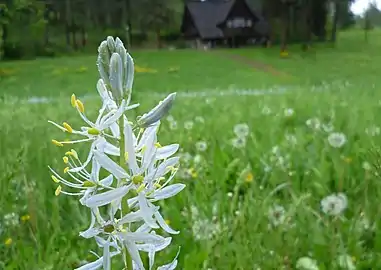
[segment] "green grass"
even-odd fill
[[[157,74],[137,73],[134,99],[142,105],[138,113],[146,111],[158,101],[149,91],[161,92],[210,89],[249,88],[271,87],[277,85],[295,86],[295,91],[283,95],[251,96],[199,97],[187,98],[179,96],[171,113],[177,122],[179,129],[171,130],[168,121],[164,120],[158,137],[163,145],[175,142],[180,143],[182,151],[200,159],[199,163],[183,161],[176,181],[187,183],[187,188],[177,196],[167,201],[162,207],[165,218],[169,219],[173,228],[181,230],[168,250],[158,254],[158,263],[168,262],[176,254],[178,245],[182,247],[178,269],[281,269],[294,269],[297,259],[306,255],[316,259],[321,269],[340,269],[336,264],[339,254],[347,254],[354,258],[358,269],[381,269],[380,207],[381,185],[378,168],[363,169],[363,162],[378,163],[377,149],[381,142],[380,135],[370,136],[365,129],[381,125],[379,118],[381,112],[378,73],[381,61],[375,53],[378,44],[376,38],[366,45],[370,50],[362,50],[361,35],[350,33],[343,33],[337,49],[317,47],[315,56],[297,57],[297,47],[290,47],[290,59],[279,59],[277,50],[239,50],[222,52],[239,54],[268,63],[292,76],[280,77],[258,71],[247,65],[224,57],[218,52],[209,53],[188,51],[162,52],[136,52],[135,62],[139,66],[158,70]],[[0,86],[3,97],[0,109],[0,205],[0,269],[71,269],[84,259],[92,260],[88,250],[97,250],[94,241],[80,238],[78,232],[88,227],[88,212],[72,197],[54,195],[55,184],[51,181],[47,165],[63,170],[62,156],[66,150],[52,145],[49,140],[66,138],[65,134],[47,123],[48,119],[59,122],[67,121],[74,127],[78,128],[84,125],[68,101],[72,91],[79,95],[95,92],[96,74],[95,57],[77,57],[20,62],[1,63],[1,71],[15,70],[13,74],[3,76]],[[348,207],[340,219],[329,218],[320,210],[320,200],[334,192],[344,192],[348,198]],[[324,124],[332,123],[334,131],[346,134],[347,143],[339,150],[330,146],[327,139],[329,133],[322,129],[314,131],[306,125],[306,120],[317,117]],[[251,129],[245,149],[236,149],[231,144],[234,126],[239,123],[247,123]],[[269,226],[269,209],[275,204],[285,207],[287,223],[274,228]],[[60,97],[48,104],[29,104],[12,97],[26,98],[32,96]],[[94,118],[100,103],[96,100],[85,100],[87,117]],[[289,166],[283,168],[271,153],[274,146],[279,146],[281,156]],[[6,224],[4,216],[14,212],[20,217],[15,224]],[[195,145],[197,141],[205,141],[209,148],[204,152],[197,152]],[[315,85],[323,82],[327,91],[312,91]],[[76,149],[82,158],[86,155],[86,144]],[[190,131],[184,128],[185,121],[194,121],[194,127]],[[245,182],[248,164],[254,180]],[[286,134],[294,135],[295,145],[286,140]],[[286,117],[284,111],[292,107],[294,116]],[[198,208],[199,217],[189,215],[192,208]],[[211,239],[197,239],[208,231]],[[365,219],[369,220],[370,228],[360,226]],[[195,173],[189,179],[184,177],[189,169]],[[88,71],[76,72],[82,65],[88,67]],[[180,70],[168,73],[168,68],[177,66]],[[50,73],[65,67],[65,71],[56,75]],[[30,215],[30,221],[20,221],[23,215]],[[115,269],[121,269],[120,263],[115,259]],[[11,245],[4,245],[7,238],[12,238]],[[270,109],[270,114],[263,114],[264,107]],[[204,118],[204,124],[195,119],[200,116]]]

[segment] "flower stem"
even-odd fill
[[[119,148],[120,146],[120,155],[119,164],[122,168],[126,168],[126,162],[125,155],[126,151],[125,146],[124,127],[124,115],[122,115],[119,121],[120,141]],[[133,270],[132,258],[131,257],[126,247],[124,251],[125,259],[125,266],[127,270]],[[128,205],[127,203],[125,204],[122,203],[122,206],[126,206],[122,210],[129,212]],[[127,197],[123,199],[127,200]]]

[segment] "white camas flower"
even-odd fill
[[[321,204],[322,210],[325,214],[333,216],[338,216],[342,214],[347,207],[348,203],[346,195],[342,193],[337,193],[339,194],[333,194],[328,196],[321,200]]]
[[[302,257],[298,259],[296,263],[296,268],[300,270],[319,270],[319,268],[317,264],[316,260],[313,259],[309,257]]]
[[[157,134],[160,121],[169,111],[173,104],[176,93],[172,93],[151,110],[137,118],[135,122],[130,122],[125,114],[129,110],[136,108],[139,104],[130,106],[134,69],[132,57],[128,54],[119,38],[108,37],[98,48],[99,54],[97,64],[100,78],[97,83],[97,90],[103,103],[95,122],[88,119],[82,102],[72,95],[71,103],[87,126],[75,129],[65,122],[61,125],[48,121],[63,131],[83,138],[69,141],[51,140],[56,145],[62,147],[69,144],[90,142],[88,156],[83,163],[74,148],[66,152],[63,161],[66,166],[62,175],[49,166],[53,181],[59,184],[55,192],[57,196],[61,194],[78,196],[81,204],[90,210],[91,220],[87,230],[80,232],[81,237],[95,239],[99,248],[103,249],[103,254],[94,261],[81,266],[79,270],[102,269],[111,270],[111,258],[122,254],[127,269],[145,270],[140,253],[147,252],[149,261],[148,269],[153,269],[155,254],[164,249],[171,243],[172,238],[158,235],[161,229],[170,234],[180,233],[168,226],[155,203],[174,196],[184,189],[185,185],[180,183],[170,184],[178,170],[179,157],[172,157],[179,149],[179,144],[163,146],[157,141]],[[157,267],[158,270],[174,270],[177,265],[178,253],[171,263]],[[100,173],[102,168],[109,172],[101,180]],[[115,162],[110,156],[118,157],[119,163]]]
[[[340,148],[344,146],[344,145],[347,141],[345,134],[336,132],[332,133],[328,136],[328,141],[331,146],[335,148]]]

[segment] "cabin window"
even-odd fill
[[[237,17],[238,18],[234,18],[227,21],[227,27],[230,28],[239,28],[252,27],[252,21],[249,19],[248,19]]]

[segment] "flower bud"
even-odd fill
[[[117,53],[113,53],[110,60],[109,75],[110,84],[112,95],[115,100],[116,101],[120,101],[123,97],[123,66],[121,56]]]
[[[155,123],[168,113],[172,106],[176,95],[176,93],[171,93],[173,94],[168,95],[164,100],[159,102],[159,104],[150,111],[137,119],[137,123],[141,128],[145,128]]]

